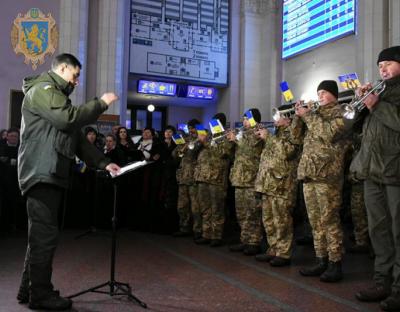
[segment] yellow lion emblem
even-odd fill
[[[18,17],[14,20],[14,24],[11,33],[11,41],[16,54],[20,53],[24,55],[26,64],[32,63],[32,68],[35,70],[37,66],[44,63],[44,59],[47,54],[53,54],[57,45],[58,37],[58,33],[55,22],[50,13],[46,17],[38,8],[32,8],[23,17],[22,14],[18,14]]]

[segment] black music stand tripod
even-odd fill
[[[115,275],[116,241],[116,231],[117,219],[116,215],[117,207],[117,181],[119,177],[127,173],[135,170],[146,165],[146,162],[139,162],[142,164],[136,163],[136,166],[129,165],[120,169],[126,169],[117,176],[113,176],[113,196],[114,194],[113,203],[112,230],[111,245],[111,259],[110,276],[110,280],[106,282],[90,288],[69,296],[66,298],[73,298],[89,292],[100,293],[107,294],[111,296],[123,295],[127,296],[131,300],[135,301],[144,308],[147,308],[147,304],[143,302],[133,295],[131,287],[128,283],[119,282],[115,280]],[[109,287],[109,291],[100,290],[100,289],[105,287]]]

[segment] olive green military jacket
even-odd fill
[[[255,180],[258,170],[259,165],[260,157],[264,144],[263,140],[262,140],[256,136],[253,129],[244,132],[240,140],[235,141],[235,151],[234,162],[230,172],[230,179],[232,186],[239,187],[254,187]]]
[[[340,139],[344,131],[343,113],[341,107],[335,102],[319,107],[318,111],[305,114],[302,118],[307,128],[305,133],[303,149],[302,155],[299,163],[297,175],[299,180],[310,181],[314,181],[328,183],[336,183],[343,180],[344,160],[348,144],[348,140]]]
[[[32,186],[38,183],[48,183],[67,188],[71,165],[76,155],[90,166],[104,168],[111,162],[90,143],[86,139],[80,129],[86,125],[95,122],[100,115],[108,107],[104,101],[96,99],[78,107],[73,106],[68,96],[69,84],[54,72],[50,71],[41,75],[24,79],[23,90],[25,95],[22,106],[21,137],[18,158],[18,177],[21,190],[24,195]]]
[[[199,154],[197,160],[197,164],[194,173],[194,177],[196,182],[200,182],[207,183],[215,185],[221,185],[227,188],[228,177],[229,159],[233,151],[234,144],[225,139],[213,145],[207,142],[202,149]]]
[[[265,142],[265,145],[261,155],[259,168],[255,183],[255,191],[283,198],[292,198],[296,192],[297,181],[296,176],[303,135],[302,125],[294,122],[289,127],[279,127],[275,136],[268,132]]]
[[[375,107],[365,118],[363,124],[361,146],[359,151],[354,158],[350,167],[350,171],[355,174],[356,178],[362,180],[369,179],[379,183],[394,185],[400,185],[400,76],[399,76],[386,81],[386,89],[380,96],[379,102]]]

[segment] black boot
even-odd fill
[[[46,262],[48,263],[29,264],[30,291],[29,308],[35,310],[35,309],[52,310],[65,310],[71,308],[73,302],[69,299],[61,297],[57,291],[53,291],[53,288],[51,282],[51,277],[52,273],[51,262]]]
[[[342,270],[341,261],[334,262],[329,260],[328,267],[325,272],[324,271],[320,277],[320,281],[325,282],[335,282],[340,281],[343,277]]]
[[[245,244],[239,243],[240,244],[233,245],[229,247],[229,250],[232,252],[242,252],[245,248]]]
[[[382,310],[387,311],[399,311],[400,309],[400,293],[397,291],[393,291],[389,297],[388,297],[384,300],[380,302],[380,306]]]
[[[276,255],[272,255],[264,253],[262,254],[257,254],[255,257],[256,260],[262,262],[270,262],[275,256]]]
[[[212,239],[204,238],[203,237],[197,240],[195,240],[195,243],[199,245],[203,245],[210,244],[211,240]]]
[[[210,245],[212,247],[218,247],[223,245],[223,241],[220,239],[212,239]]]
[[[317,257],[316,260],[316,264],[310,267],[300,269],[299,273],[304,276],[319,276],[327,269],[328,265],[328,258],[326,257],[320,257],[322,258]]]
[[[17,296],[17,299],[20,304],[25,304],[29,302],[29,275],[28,268],[25,267],[22,275],[21,282]]]
[[[292,261],[288,258],[284,258],[277,256],[276,256],[269,262],[271,266],[276,267],[278,267],[289,266],[291,262]]]
[[[374,286],[364,289],[356,293],[355,296],[359,301],[368,302],[378,302],[383,300],[387,298],[391,294],[391,290],[390,286],[387,286],[383,284],[375,284]]]
[[[260,246],[258,245],[253,244],[250,244],[246,245],[243,251],[244,254],[248,256],[254,256],[258,254],[259,254],[260,250]]]

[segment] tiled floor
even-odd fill
[[[118,238],[116,273],[116,280],[128,283],[132,286],[133,294],[148,305],[148,311],[172,312],[179,311],[195,312],[202,311],[379,311],[379,304],[367,304],[358,302],[354,297],[355,290],[369,285],[372,268],[372,260],[365,255],[345,255],[344,264],[344,279],[341,283],[330,284],[322,283],[316,278],[307,278],[299,276],[298,269],[303,265],[311,263],[313,256],[311,247],[296,247],[291,266],[283,268],[272,268],[268,264],[256,262],[253,257],[229,252],[227,246],[215,248],[195,245],[190,238],[176,238],[154,234],[119,231]],[[55,257],[53,280],[56,287],[66,296],[110,280],[110,238],[106,235],[97,233],[75,240],[78,231],[64,231]],[[25,240],[23,235],[0,238],[0,312],[28,311],[27,306],[17,304],[15,297],[18,286],[24,256]],[[136,303],[128,301],[124,296],[111,297],[105,294],[91,293],[74,298],[74,311],[92,312],[107,311],[146,311]]]

